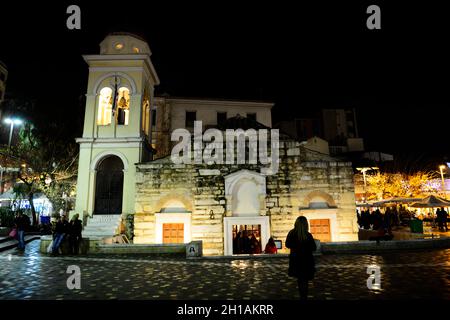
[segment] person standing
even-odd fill
[[[257,239],[255,235],[256,234],[252,234],[251,238],[250,239],[250,253],[253,254],[260,254],[261,252],[261,245],[259,241]]]
[[[382,226],[383,226],[385,230],[387,230],[388,233],[391,234],[392,223],[393,211],[388,207],[386,210],[384,217],[384,221],[382,222]]]
[[[54,241],[53,245],[52,252],[54,255],[58,254],[60,245],[64,239],[66,234],[68,230],[68,223],[65,215],[61,215],[63,216],[60,216],[56,224],[55,229],[55,236],[53,241]]]
[[[357,222],[358,226],[359,224],[359,228],[362,228],[362,224],[360,211],[357,209],[356,208]]]
[[[239,253],[242,254],[249,254],[251,253],[250,249],[250,240],[248,236],[247,230],[243,230],[241,234],[241,238],[239,240]]]
[[[370,229],[371,220],[371,216],[368,209],[367,208],[364,212],[363,210],[362,216],[363,228],[366,230]]]
[[[382,216],[381,212],[378,208],[372,213],[373,215],[373,220],[372,229],[377,231],[382,223]]]
[[[290,249],[289,260],[289,267],[288,272],[289,276],[297,278],[299,292],[301,301],[307,299],[309,281],[314,278],[315,270],[315,263],[313,253],[316,249],[316,245],[312,235],[309,232],[309,226],[306,217],[300,215],[296,220],[294,227],[288,234],[286,240],[286,247]]]
[[[392,212],[392,226],[398,227],[399,225],[399,212],[395,206]]]
[[[79,252],[79,245],[81,241],[82,237],[82,224],[80,219],[79,221],[79,214],[75,214],[72,218],[69,224],[69,237],[70,253],[73,254],[78,254]]]
[[[438,208],[436,211],[436,220],[438,224],[438,227],[439,231],[443,231],[444,230],[443,223],[443,208]]]
[[[443,229],[446,233],[448,230],[447,222],[448,218],[449,215],[447,211],[442,208],[442,212],[441,210]]]
[[[17,232],[18,242],[18,250],[24,251],[25,249],[25,243],[24,234],[30,223],[30,222],[29,218],[20,211],[19,212],[14,221]]]

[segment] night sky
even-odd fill
[[[95,1],[96,6],[86,1],[46,1],[2,3],[0,10],[0,59],[8,65],[7,99],[24,98],[35,101],[40,113],[70,128],[74,136],[80,136],[84,113],[83,97],[87,83],[87,66],[80,55],[99,53],[99,42],[111,31],[133,32],[146,38],[153,53],[152,60],[161,81],[156,94],[166,93],[173,96],[259,100],[276,102],[273,112],[274,121],[311,115],[320,108],[356,107],[358,113],[360,134],[365,140],[367,149],[402,154],[418,154],[439,159],[450,155],[450,144],[448,140],[450,71],[449,27],[445,10],[437,5],[413,5],[406,2],[396,7],[388,3],[342,1],[340,5],[317,1],[315,5],[282,5],[277,2],[250,2],[245,6],[240,2],[185,1],[181,3],[164,1],[164,5],[150,1],[130,1]],[[366,28],[366,6],[379,3],[382,11],[382,30],[371,31]],[[66,25],[68,4],[79,4],[82,11],[82,30],[67,30]]]

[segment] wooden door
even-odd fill
[[[184,224],[182,223],[167,223],[163,224],[163,243],[184,243]]]
[[[313,219],[309,221],[310,223],[310,231],[315,239],[317,239],[321,241],[322,242],[330,242],[331,240],[330,224],[330,220],[328,219]]]
[[[97,168],[95,196],[95,205],[94,214],[121,214],[122,212],[123,184],[124,180],[123,165],[122,160],[116,156],[111,156],[104,159]]]

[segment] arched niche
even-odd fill
[[[175,210],[175,212],[192,212],[193,208],[192,200],[186,196],[182,194],[176,193],[167,194],[158,199],[155,205],[153,212],[158,213],[162,213],[167,212],[170,210]]]
[[[303,209],[327,209],[336,208],[336,204],[334,200],[331,195],[325,192],[319,190],[315,190],[307,194],[303,201],[302,205]]]
[[[189,243],[191,240],[191,223],[192,203],[186,196],[179,194],[170,194],[160,198],[157,202],[155,206],[155,243]],[[175,242],[170,242],[174,240],[175,238]],[[174,238],[173,234],[176,234]]]
[[[261,210],[265,209],[266,183],[265,177],[255,172],[247,170],[241,170],[226,176],[225,177],[225,195],[227,202],[227,215],[230,216],[242,217],[249,216],[260,216]]]

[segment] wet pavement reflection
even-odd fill
[[[164,258],[139,255],[101,255],[52,257],[39,253],[39,240],[28,243],[25,253],[12,250],[0,254],[0,299],[184,299],[298,299],[296,280],[287,275],[288,258],[235,260],[226,259],[188,260],[181,258]],[[326,255],[316,256],[317,270],[316,276],[310,287],[309,298],[318,300],[367,299],[450,299],[450,249],[421,251],[393,252],[372,255],[368,254]],[[381,290],[368,290],[367,285],[367,269],[369,265],[379,266],[381,273]],[[67,268],[72,265],[79,266],[81,273],[81,288],[70,290],[67,286],[67,280],[72,275],[67,273]]]

